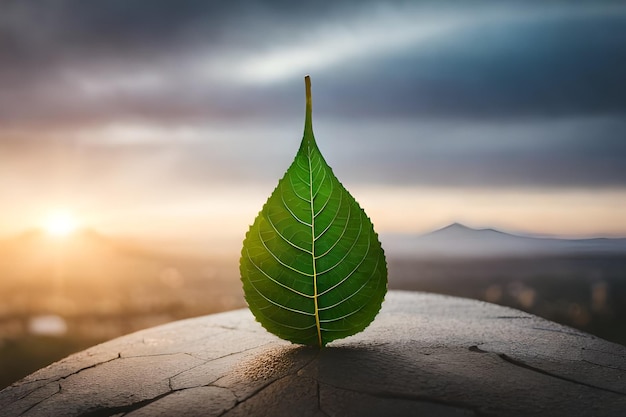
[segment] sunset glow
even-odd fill
[[[78,222],[76,218],[71,214],[67,212],[63,212],[59,211],[50,214],[44,223],[44,227],[47,233],[53,236],[58,237],[63,237],[67,236],[71,234],[76,230],[78,226]]]

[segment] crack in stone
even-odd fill
[[[216,416],[219,417],[220,417],[224,415],[234,409],[240,403],[238,400],[233,406],[225,410],[221,413]],[[236,400],[237,397],[235,393],[231,388],[225,387],[215,386],[215,387],[227,389],[233,396]],[[213,386],[215,385],[210,385]]]
[[[155,397],[143,400],[137,402],[122,406],[97,408],[80,414],[80,417],[108,417],[122,413],[126,414],[133,411],[137,410],[174,393],[182,390],[172,390],[168,392],[155,396]]]
[[[199,356],[197,356],[191,353],[185,352],[183,352],[184,354],[189,356],[192,358],[200,360],[204,362],[205,364],[210,362],[215,359],[206,359]]]
[[[594,362],[591,361],[583,358],[581,361],[592,365],[601,367],[605,368],[610,369],[621,371],[626,371],[626,369],[620,367],[607,365]]]
[[[177,389],[173,389],[171,385],[171,377],[168,382],[169,382],[170,391],[163,393],[151,398],[122,406],[114,407],[108,407],[96,408],[81,414],[79,417],[107,417],[120,415],[122,416],[137,410],[175,393],[203,387],[214,387],[227,389],[235,397],[234,393],[230,388],[216,386],[211,383],[190,387],[186,387]]]
[[[229,390],[233,395],[235,397],[234,393],[229,388],[216,386],[211,383],[190,387],[175,389],[172,386],[171,379],[177,375],[168,378],[168,383],[170,391],[160,394],[154,397],[129,404],[123,406],[98,408],[81,414],[80,417],[107,417],[116,415],[120,415],[122,416],[134,411],[138,410],[148,405],[168,396],[178,392],[203,387],[209,387],[213,386],[219,388],[224,388]],[[200,364],[193,367],[200,366],[203,364]]]
[[[67,379],[68,378],[72,376],[80,373],[86,370],[94,368],[99,366],[122,358],[120,353],[118,353],[117,357],[88,366],[80,369],[74,372],[59,378],[52,381],[50,382],[56,382]]]
[[[275,384],[290,376],[294,376],[294,374],[286,374],[264,385],[255,391],[249,396],[237,401],[232,407],[226,410],[221,414],[218,417],[223,415],[232,410],[238,406],[250,400],[263,391],[269,388]],[[231,390],[236,399],[237,398],[235,393]]]
[[[191,357],[202,361],[205,363],[209,362],[210,360],[195,356],[193,354],[186,352],[169,352],[167,353],[146,354],[138,355],[122,355],[118,358],[122,359],[141,358],[156,357],[169,356],[182,355],[186,355]]]
[[[319,381],[315,379],[316,385],[317,404],[319,412],[323,414],[325,416],[330,417],[330,415],[323,409],[321,401],[320,390],[320,385]]]
[[[231,388],[219,385],[213,385],[217,380],[211,383],[212,386],[228,389],[233,395],[237,400],[235,404],[230,408],[226,410],[217,417],[219,417],[229,412],[238,406],[253,398],[260,393],[275,384],[290,376],[298,376],[298,373],[303,369],[307,367],[316,360],[317,360],[321,351],[318,350],[314,357],[301,366],[299,368],[261,386],[256,390],[246,397],[238,400],[237,396]],[[317,378],[307,377],[306,378],[312,379],[317,382]],[[318,391],[318,402],[319,400],[319,389]]]
[[[217,325],[213,325],[212,328],[217,328],[229,330],[234,330],[238,331],[241,329],[239,329],[235,326]]]
[[[443,400],[438,398],[434,398],[422,395],[392,392],[381,390],[382,391],[358,390],[337,386],[324,382],[318,382],[318,384],[322,384],[337,390],[341,390],[354,393],[361,395],[366,395],[372,397],[381,399],[400,400],[413,401],[418,402],[435,404],[465,410],[473,413],[477,417],[485,416],[477,408],[467,404],[448,400]]]
[[[204,363],[197,364],[191,367],[181,371],[169,377],[168,378],[168,382],[170,390],[174,390],[173,386],[172,385],[172,379],[173,379],[180,375],[184,373],[192,370],[198,367],[206,365],[207,362],[202,362]],[[187,387],[190,388],[194,388],[192,387]],[[203,385],[198,385],[201,386]]]
[[[38,382],[48,381],[52,379],[53,378],[40,378],[42,379],[37,379],[26,381],[17,381],[9,387],[18,386],[24,386]]]
[[[617,353],[599,349],[597,349],[590,347],[582,347],[581,350],[585,350],[597,352],[602,353],[608,355],[615,356],[621,359],[626,359],[626,355],[619,354]]]
[[[17,398],[13,403],[20,401],[24,399],[52,383],[58,382],[89,369],[117,360],[121,358],[121,352],[116,357],[108,360],[96,363],[86,367],[80,369],[71,373],[55,379],[50,378],[30,381],[30,383],[34,382],[49,381],[35,389]],[[59,388],[61,387],[59,383]]]
[[[81,417],[106,417],[122,413],[126,414],[137,410],[165,397],[177,392],[202,387],[208,387],[212,386],[229,390],[236,399],[236,396],[232,389],[213,384],[222,377],[217,378],[209,383],[190,387],[174,389],[172,385],[172,379],[186,372],[216,360],[239,354],[251,350],[253,350],[274,342],[269,342],[261,345],[225,355],[208,360],[186,353],[184,353],[192,357],[204,361],[202,363],[195,365],[168,378],[169,391],[152,398],[140,401],[130,404],[124,406],[100,408],[81,414]],[[268,386],[281,379],[281,378],[261,388],[245,399],[242,402],[254,396]],[[163,355],[145,355],[141,356],[131,356],[134,358],[148,356],[165,356]],[[298,369],[298,371],[311,362],[309,362]],[[181,353],[172,353],[166,355],[176,355]],[[237,402],[231,409],[235,407],[240,402]],[[291,375],[293,374],[287,374],[283,378]],[[230,409],[223,412],[228,412]]]
[[[481,353],[490,353],[492,352],[486,351],[478,347],[478,345],[473,345],[469,347],[468,346],[468,350],[472,352]]]
[[[57,391],[42,399],[33,404],[19,414],[19,416],[22,416],[27,413],[32,409],[47,400],[61,392],[61,386],[59,382],[57,389]],[[48,385],[47,383],[46,386]]]
[[[182,355],[186,355],[199,360],[203,361],[204,363],[208,363],[212,361],[241,353],[264,346],[267,344],[274,342],[269,342],[264,344],[234,352],[231,352],[225,355],[209,359],[203,358],[192,353],[186,352],[173,352],[153,354],[137,355],[133,355],[127,356],[125,355],[121,356],[121,359],[135,358],[152,357],[167,356]]]
[[[232,356],[236,355],[256,349],[258,349],[268,345],[276,343],[276,342],[272,341],[268,342],[255,346],[251,347],[238,351],[229,353],[225,355],[219,356],[209,359],[204,358],[195,355],[191,353],[183,353],[193,358],[204,361],[204,363],[197,366],[210,363],[211,362]],[[187,370],[195,369],[193,368],[197,367],[195,366]],[[184,371],[180,373],[187,372]]]
[[[182,352],[169,352],[167,353],[146,354],[134,355],[123,355],[122,354],[121,359],[142,358],[157,357],[170,356],[181,355],[181,354],[185,355],[188,353]]]
[[[323,411],[320,404],[319,389],[319,383],[317,379],[309,376],[304,377],[296,375],[299,371],[309,365],[313,361],[311,360],[306,364],[301,367],[296,371],[284,375],[266,384],[255,391],[250,395],[242,400],[238,400],[232,407],[226,410],[217,416],[218,417],[222,416],[239,406],[254,398],[254,397],[267,389],[289,377],[294,377],[313,380],[317,383],[318,387],[317,395],[319,412],[325,415],[329,415]],[[213,385],[214,386],[228,389],[236,398],[235,394],[230,388]]]
[[[170,341],[174,338],[170,335],[160,336],[152,334],[154,333],[150,333],[141,337],[141,344],[148,346],[154,346],[155,342]],[[203,336],[198,336],[191,338],[186,341],[192,343],[198,341],[204,338]],[[220,329],[222,326],[207,325],[202,327],[212,328],[216,328]],[[226,332],[217,332],[211,336],[217,336],[221,335]],[[143,329],[146,330],[152,330],[150,329]],[[184,353],[183,351],[178,353]],[[233,328],[231,331],[236,329]]]
[[[106,417],[122,413],[125,414],[135,411],[163,398],[177,392],[195,388],[215,386],[215,387],[228,389],[236,399],[235,393],[230,388],[213,385],[220,377],[209,383],[190,387],[174,389],[172,385],[172,379],[186,372],[216,360],[228,357],[261,347],[274,342],[269,342],[265,344],[235,352],[208,360],[194,356],[188,353],[183,353],[204,362],[193,366],[168,377],[168,383],[169,391],[149,399],[144,400],[123,406],[99,408],[94,410],[83,413],[80,417]],[[132,358],[157,356],[178,355],[182,353],[171,353],[162,355],[154,355],[132,356]],[[266,387],[263,387],[246,399],[250,398]],[[131,357],[122,357],[126,359]]]
[[[593,336],[589,335],[575,331],[574,330],[570,331],[560,329],[552,328],[536,327],[532,327],[532,329],[537,330],[544,331],[561,333],[583,338],[596,338]]]
[[[276,343],[275,341],[271,341],[252,347],[248,348],[235,352],[228,353],[228,354],[207,360],[207,363],[216,360],[221,359],[239,354],[252,350],[264,347],[265,346]]]
[[[212,324],[208,327],[214,328],[225,329],[225,330],[241,332],[249,333],[254,334],[260,334],[262,329],[249,329],[229,326],[217,324]]]
[[[555,378],[565,381],[584,386],[595,389],[615,394],[622,396],[626,396],[626,393],[608,388],[602,387],[582,381],[580,381],[567,377],[563,376],[541,369],[513,358],[503,353],[496,353],[500,358],[509,363],[516,366],[535,372]]]
[[[315,380],[316,384],[316,390],[317,404],[318,408],[321,412],[322,409],[321,404],[320,390],[320,386],[319,381]]]
[[[569,382],[620,395],[626,395],[626,393],[608,388],[601,387],[599,386],[552,373],[548,371],[541,369],[513,358],[503,353],[492,352],[481,349],[476,345],[468,347],[469,351],[480,353],[491,353],[495,354],[505,361],[516,366],[546,375]],[[593,365],[616,370],[625,371],[622,368],[595,363],[583,358],[581,361]]]

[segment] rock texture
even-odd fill
[[[293,345],[266,333],[246,309],[181,321],[145,330],[101,344],[40,370],[0,392],[0,416],[300,416],[568,416],[626,416],[626,348],[516,310],[471,300],[429,294],[391,291],[388,295],[381,312],[372,325],[359,335],[334,342],[322,350]]]

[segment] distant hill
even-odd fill
[[[517,235],[489,228],[481,229],[474,229],[459,223],[455,223],[426,234],[381,234],[381,240],[388,256],[430,257],[434,256],[447,257],[481,256],[486,257],[573,254],[626,254],[626,238],[616,238],[564,239]]]

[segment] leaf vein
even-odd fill
[[[313,195],[312,198],[314,201],[322,187],[323,184],[326,179],[326,170],[324,170],[322,171],[324,176],[323,177],[319,182],[317,189]],[[313,187],[312,184],[311,187]]]
[[[310,326],[304,327],[299,327],[286,324],[273,319],[268,316],[265,316],[266,319],[280,326],[281,326],[295,330],[307,330],[315,327],[316,325],[314,324]],[[264,310],[268,308],[265,308],[261,307],[259,310]]]
[[[324,211],[331,199],[332,195],[334,191],[334,182],[331,180],[330,184],[331,188],[327,199],[323,205],[319,210],[318,212],[313,214],[314,219],[315,218]]]
[[[289,179],[292,190],[294,195],[307,203],[309,203],[309,202],[308,198],[302,197],[297,191],[293,182],[293,176],[289,176]],[[282,192],[281,195],[283,194]]]
[[[359,224],[359,230],[358,234],[355,238],[349,250],[347,250],[343,257],[331,267],[320,273],[320,275],[324,274],[332,270],[342,263],[352,252],[359,240],[361,236],[363,229],[362,212],[360,212],[361,216],[361,220]],[[366,257],[369,250],[369,244],[370,238],[368,235],[368,250],[365,255]],[[363,260],[362,258],[361,263]]]
[[[312,252],[307,249],[301,247],[292,242],[283,235],[274,224],[272,220],[271,221],[271,216],[267,215],[268,222],[279,237],[287,243],[294,248],[304,252],[312,255]]]
[[[301,292],[287,285],[282,283],[274,278],[270,275],[265,272],[260,266],[256,264],[249,254],[249,250],[246,248],[247,257],[254,267],[265,276],[273,282],[278,285],[285,288],[298,295],[308,298],[312,298],[312,296]],[[249,279],[250,282],[254,281]]]
[[[342,284],[353,275],[356,270],[360,267],[367,257],[369,253],[370,246],[369,245],[369,235],[368,238],[368,248],[363,257],[360,261],[355,267],[347,276],[337,283],[331,287],[319,294],[321,296],[336,288],[337,287]],[[330,270],[328,270],[324,272],[328,272]]]
[[[340,210],[342,206],[343,198],[340,199],[340,204],[335,212],[333,219],[332,219],[326,227],[320,234],[315,237],[315,240],[317,240],[323,236],[334,224],[336,220],[338,217]]]
[[[368,303],[363,303],[359,308],[353,311],[342,316],[331,319],[324,319],[320,320],[320,323],[330,323],[342,320],[355,314],[362,310],[367,304]]]
[[[338,238],[328,250],[322,254],[316,257],[318,259],[322,258],[325,256],[336,247],[336,246],[343,238],[347,229],[350,219],[352,205],[350,203],[348,206],[348,215],[347,215],[345,224],[341,234]]]
[[[274,301],[263,294],[256,286],[252,280],[248,280],[256,292],[267,301],[272,304],[278,307],[292,312],[297,313],[308,316],[312,316],[315,314],[307,312],[288,307]]]
[[[304,276],[311,277],[315,276],[302,271],[301,271],[289,265],[284,262],[269,249],[265,242],[262,238],[260,234],[260,227],[259,230],[259,239],[266,250],[279,264],[291,270]]]
[[[283,205],[293,218],[300,223],[308,227],[311,227],[311,224],[299,218],[291,209],[288,205],[284,198],[284,194],[281,194],[281,198]]]
[[[377,259],[375,266],[372,268],[372,272],[368,278],[363,284],[360,288],[359,288],[353,293],[347,297],[332,305],[325,307],[319,309],[321,310],[329,310],[339,305],[348,300],[359,293],[371,280],[375,275],[377,273],[378,263],[379,265],[380,255]]]

